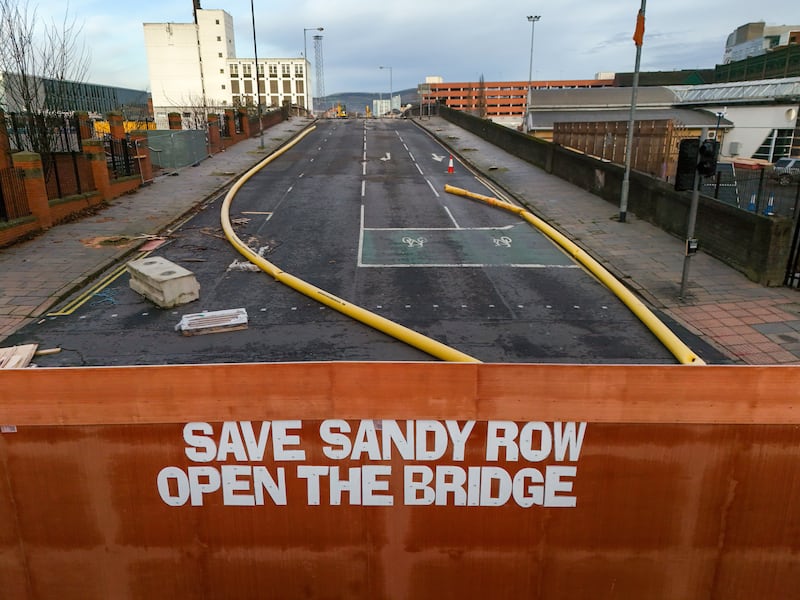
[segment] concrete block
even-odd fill
[[[170,308],[188,303],[199,298],[200,286],[192,272],[161,257],[152,256],[130,261],[127,265],[127,269],[130,275],[130,288],[150,300],[161,308]]]

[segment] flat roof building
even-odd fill
[[[168,112],[182,112],[185,116],[241,106],[279,107],[287,104],[313,111],[313,99],[309,89],[308,62],[306,58],[259,58],[257,65],[255,58],[237,58],[235,46],[233,17],[223,9],[206,10],[195,8],[195,23],[143,23],[154,113],[159,127],[166,127]]]

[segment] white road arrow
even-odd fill
[[[385,156],[380,159],[382,161],[386,161],[391,160],[391,155],[388,151]]]
[[[434,154],[432,154],[432,157],[435,161],[440,162],[443,160],[444,160],[445,156],[441,156]]]

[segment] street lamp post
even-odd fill
[[[263,133],[262,110],[260,99],[259,78],[258,60],[257,53],[256,35],[254,11],[253,0],[251,0],[251,15],[253,31],[254,47],[254,55],[256,76],[255,83],[255,97],[257,108],[259,126],[260,142],[259,148],[264,149]]]
[[[306,96],[308,98],[313,98],[313,94],[310,88],[310,83],[309,70],[310,62],[307,57],[307,42],[306,31],[322,31],[325,29],[322,27],[313,27],[311,28],[304,28],[304,50],[303,55],[305,63],[304,68],[304,72]]]
[[[390,66],[384,67],[386,66],[379,66],[380,69],[389,69],[389,84],[390,82],[389,91],[389,108],[390,108],[389,112],[392,113],[392,89],[393,85],[392,78],[392,67]]]
[[[526,101],[524,120],[525,124],[525,131],[530,131],[527,126],[529,113],[531,105],[532,85],[532,72],[534,48],[534,33],[535,23],[540,20],[541,16],[539,14],[534,16],[527,16],[527,20],[531,23],[531,33],[530,56],[529,70],[528,87]]]

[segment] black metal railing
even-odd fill
[[[36,152],[43,155],[53,152],[82,152],[82,146],[77,118],[73,115],[34,113],[11,113],[5,114],[7,132],[11,147],[17,151],[23,151]]]
[[[127,139],[114,139],[109,136],[105,136],[103,141],[105,149],[106,160],[109,171],[113,179],[140,174],[140,168],[134,143]]]
[[[0,220],[5,222],[24,217],[31,214],[24,185],[24,173],[22,169],[11,167],[12,168],[0,169]]]

